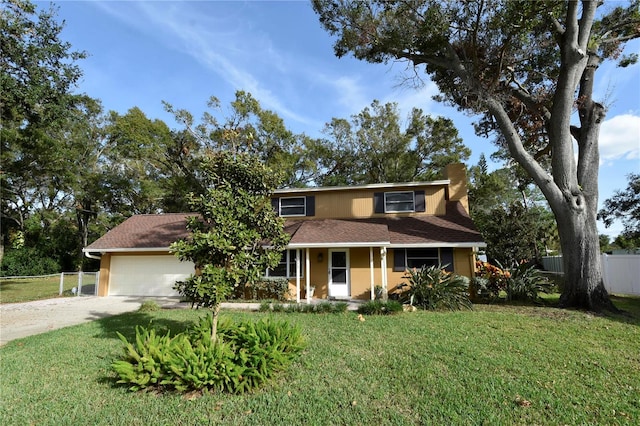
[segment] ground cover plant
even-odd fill
[[[188,394],[143,392],[133,393],[118,383],[110,365],[121,355],[122,345],[115,332],[119,331],[131,341],[137,324],[179,333],[198,321],[203,310],[163,310],[149,313],[133,312],[8,343],[0,349],[1,424],[94,424],[98,425],[197,424],[374,424],[389,425],[440,424],[638,424],[640,417],[640,298],[613,298],[616,304],[631,313],[626,316],[596,316],[588,313],[537,306],[476,305],[474,310],[448,311],[418,311],[409,315],[371,316],[360,322],[355,312],[332,315],[309,315],[301,313],[267,313],[223,312],[221,317],[238,321],[270,318],[289,321],[300,327],[308,344],[303,354],[278,378],[259,389],[239,396],[214,392]]]
[[[213,315],[201,317],[197,324],[183,332],[172,336],[171,331],[157,332],[153,326],[136,328],[135,338],[130,341],[120,333],[116,333],[125,345],[123,356],[111,365],[119,378],[118,382],[127,385],[133,391],[145,389],[188,391],[212,390],[233,393],[242,393],[255,389],[284,369],[299,355],[305,344],[298,327],[292,326],[287,322],[267,319],[259,321],[223,322],[218,325],[217,340],[212,337]]]
[[[324,314],[330,314],[345,313],[348,308],[348,302],[332,302],[326,301],[318,303],[309,304],[305,303],[285,303],[275,302],[271,300],[266,300],[261,302],[258,310],[261,312],[309,313]]]

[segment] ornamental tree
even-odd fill
[[[496,140],[527,173],[544,194],[557,222],[563,255],[565,282],[559,305],[594,310],[615,310],[603,285],[596,220],[598,196],[599,130],[606,113],[606,107],[592,98],[597,69],[603,61],[619,58],[623,43],[640,35],[640,14],[637,0],[598,13],[599,1],[466,0],[445,2],[433,0],[399,1],[378,1],[314,0],[313,6],[326,30],[336,36],[335,53],[340,57],[350,53],[357,58],[371,62],[406,61],[414,66],[415,77],[424,71],[440,89],[439,99],[480,117],[477,128],[480,133],[496,135]],[[618,63],[624,66],[635,61],[638,55],[624,58]],[[576,109],[578,123],[572,124],[572,116]]]
[[[276,267],[289,240],[289,235],[284,232],[284,223],[272,207],[269,196],[280,180],[279,176],[268,168],[256,157],[248,153],[219,151],[209,153],[201,162],[201,171],[209,185],[203,194],[190,194],[189,203],[195,215],[187,218],[188,237],[172,244],[171,249],[179,259],[193,261],[197,272],[184,281],[178,282],[174,288],[195,306],[210,308],[213,313],[212,339],[216,338],[218,316],[221,304],[233,292],[234,288],[258,281],[266,269]]]

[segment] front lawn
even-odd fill
[[[60,283],[60,275],[54,275],[46,277],[11,279],[4,278],[0,279],[0,303],[11,303],[32,301],[59,297]],[[78,286],[78,278],[77,274],[65,274],[63,281],[63,296],[72,296],[71,289]],[[95,274],[85,274],[83,281],[83,294],[87,294],[87,291],[92,291],[95,286]]]
[[[292,368],[266,387],[248,395],[132,393],[116,384],[110,364],[122,352],[122,343],[115,337],[116,330],[132,338],[136,324],[179,330],[206,311],[174,310],[126,314],[15,341],[0,349],[0,424],[94,424],[98,425],[201,424],[395,424],[640,424],[640,299],[625,299],[624,303],[635,308],[633,316],[600,317],[585,313],[544,307],[519,307],[500,305],[477,305],[473,311],[404,313],[396,316],[365,316],[362,322],[354,312],[340,314],[222,313],[237,318],[260,318],[269,315],[301,325],[309,346]]]

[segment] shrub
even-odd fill
[[[391,315],[403,312],[403,307],[401,303],[397,301],[393,300],[381,301],[383,300],[371,300],[373,301],[368,301],[358,307],[357,312],[361,314],[372,315]]]
[[[408,279],[408,289],[401,294],[401,298],[405,301],[416,307],[428,310],[445,309],[455,310],[464,308],[471,309],[472,305],[468,295],[469,285],[467,278],[447,272],[439,266],[424,266],[419,269],[407,270],[404,278]]]
[[[509,270],[492,264],[488,262],[476,261],[476,276],[472,282],[472,287],[474,294],[484,299],[493,300],[497,300],[500,296],[501,292],[506,291],[507,287],[507,280],[511,274]]]
[[[285,304],[277,303],[265,303],[261,304],[260,309],[261,312],[270,312],[303,313],[343,313],[347,311],[348,307],[348,303],[344,302],[330,302],[327,301],[316,304],[296,303]]]
[[[140,312],[152,312],[157,311],[161,309],[160,305],[156,302],[152,300],[145,300],[141,305],[138,310]]]
[[[271,299],[279,301],[285,301],[289,295],[289,282],[287,278],[281,277],[264,277],[253,284],[247,284],[237,291],[236,298],[242,298],[247,297],[254,300],[265,299]]]
[[[118,383],[127,384],[132,391],[151,388],[184,391],[208,389],[236,393],[242,393],[256,388],[287,366],[304,349],[305,344],[299,328],[283,321],[264,320],[256,322],[246,321],[235,323],[220,320],[216,342],[211,340],[212,315],[206,315],[191,329],[172,338],[168,332],[162,336],[152,329],[137,327],[135,341],[131,343],[118,332],[119,337],[125,345],[125,353],[121,359],[115,361],[112,366],[119,378]]]
[[[528,264],[522,264],[509,269],[510,274],[506,281],[507,300],[530,301],[537,303],[541,301],[540,293],[551,293],[554,288],[554,284],[539,270],[532,265]]]
[[[59,265],[56,261],[40,251],[34,248],[28,247],[23,247],[16,249],[8,249],[3,256],[0,271],[1,276],[33,276],[51,274],[61,271]]]
[[[472,287],[475,293],[482,298],[492,300],[496,300],[506,295],[506,300],[541,302],[540,293],[550,293],[554,291],[555,286],[542,271],[536,269],[533,264],[524,263],[508,268],[493,265],[487,262],[477,262],[477,275],[472,282]]]

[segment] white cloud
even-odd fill
[[[631,160],[640,158],[640,116],[629,114],[622,114],[605,121],[601,127],[599,144],[601,161],[607,163],[619,159]]]

